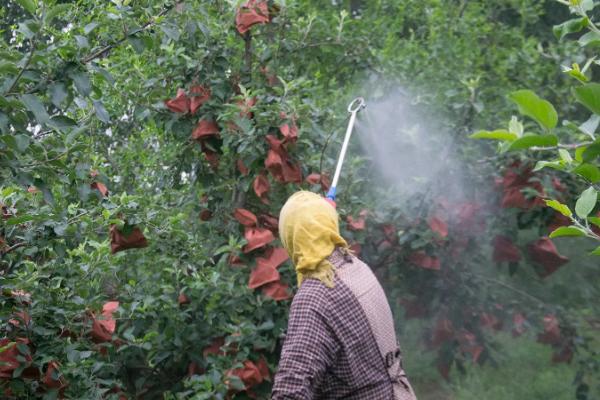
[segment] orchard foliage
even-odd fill
[[[567,258],[557,254],[555,245],[550,239],[566,237],[580,238],[591,257],[600,256],[600,211],[598,207],[600,172],[598,161],[600,145],[596,136],[600,118],[600,85],[594,82],[594,66],[598,64],[595,53],[600,36],[595,10],[598,3],[592,0],[558,0],[570,13],[571,19],[554,26],[553,32],[557,40],[564,41],[577,37],[576,43],[582,50],[571,52],[563,62],[562,70],[569,78],[564,107],[558,108],[529,89],[516,90],[508,95],[508,99],[517,106],[521,119],[513,115],[506,128],[472,133],[471,139],[490,139],[498,142],[498,153],[505,155],[513,153],[519,154],[519,159],[511,167],[522,170],[516,207],[529,208],[536,203],[550,211],[552,219],[545,221],[548,227],[546,235],[528,248],[533,261],[544,266],[543,276],[548,276],[568,262]],[[589,348],[585,342],[591,339],[578,335],[575,341],[583,344],[579,347],[588,353],[588,359],[583,358],[581,372],[576,378],[577,398],[587,398],[591,388],[584,374],[598,374],[597,352]],[[554,344],[560,340],[560,325],[554,316],[548,316],[544,319],[545,333],[537,338],[544,343]],[[508,261],[516,258],[516,248],[512,242],[504,239],[502,243],[497,242],[496,246]],[[548,192],[539,181],[550,178],[553,189]],[[563,349],[557,358],[571,357],[567,350]],[[531,196],[528,200],[523,199],[526,189]]]
[[[295,283],[293,270],[277,239],[277,212],[287,197],[299,188],[326,192],[337,153],[329,135],[344,131],[346,104],[362,89],[367,97],[384,97],[390,84],[406,84],[418,106],[447,119],[445,130],[453,139],[452,157],[463,159],[460,169],[472,184],[461,196],[445,196],[444,176],[432,180],[426,193],[385,202],[386,190],[374,190],[368,160],[358,157],[348,162],[338,203],[344,236],[382,278],[398,317],[427,319],[423,342],[438,355],[437,368],[446,378],[454,367],[461,370],[471,363],[497,362],[493,331],[505,328],[515,335],[532,334],[555,349],[554,362],[571,361],[577,353],[594,352],[594,344],[577,331],[582,316],[570,312],[589,301],[589,292],[556,298],[539,277],[531,280],[526,264],[548,281],[571,266],[548,237],[516,238],[519,229],[540,227],[566,216],[573,225],[554,232],[593,236],[595,189],[559,174],[540,177],[527,156],[478,160],[478,145],[464,138],[476,126],[494,123],[511,111],[497,93],[562,80],[549,58],[557,59],[573,48],[550,37],[551,27],[562,9],[551,2],[505,0],[494,2],[367,2],[249,1],[93,1],[13,0],[0,10],[2,34],[0,72],[0,203],[2,210],[0,233],[0,393],[7,398],[164,398],[169,399],[268,398]],[[503,151],[540,148],[548,154],[558,145],[560,160],[545,160],[588,180],[595,168],[595,143],[559,145],[574,124],[558,128],[556,108],[531,91],[517,91],[510,96],[530,123],[513,119],[508,129],[476,134],[505,141]],[[581,16],[558,30],[561,36],[594,26],[591,17]],[[585,107],[594,106],[593,84],[586,81],[574,93]],[[580,395],[599,366],[587,360],[577,381]],[[570,88],[559,87],[550,94],[561,105]],[[578,79],[588,78],[593,61],[586,68],[569,70]],[[593,136],[596,119],[584,126],[582,135]],[[583,192],[579,200],[567,205],[572,191]],[[541,197],[560,212],[548,214]],[[508,266],[512,278],[492,265]]]
[[[144,3],[62,3],[26,1],[9,4],[3,53],[2,108],[2,259],[3,295],[2,395],[82,398],[165,397],[222,398],[237,392],[267,396],[290,295],[288,285],[294,281],[282,249],[275,244],[277,206],[294,190],[325,185],[317,169],[323,113],[310,101],[324,80],[346,79],[357,64],[350,61],[340,69],[336,60],[347,57],[346,13],[330,25],[315,18],[296,20],[303,10],[260,1],[237,6],[221,1],[198,4]],[[319,78],[320,65],[316,64],[304,76],[302,59],[316,58],[331,41],[325,78]],[[310,130],[314,137],[299,139],[301,132]],[[315,154],[299,163],[299,154]]]
[[[559,116],[554,106],[549,102],[539,97],[532,90],[519,90],[510,94],[508,98],[516,104],[521,115],[534,121],[538,125],[524,124],[513,116],[507,128],[493,131],[480,131],[470,136],[476,139],[489,139],[502,141],[499,152],[527,150],[540,156],[531,155],[533,160],[538,159],[532,172],[548,168],[564,172],[576,181],[587,184],[587,188],[577,196],[573,212],[569,206],[561,203],[559,199],[546,199],[545,204],[559,213],[559,217],[563,222],[550,233],[549,238],[568,236],[585,237],[600,241],[599,231],[600,223],[597,213],[598,188],[596,184],[600,181],[600,170],[597,164],[597,159],[600,154],[600,144],[596,140],[596,131],[600,122],[600,85],[592,82],[591,67],[596,61],[594,56],[586,59],[583,68],[576,62],[563,67],[564,72],[572,78],[572,103],[578,103],[590,114],[588,120],[578,123],[565,119],[561,127],[558,126]],[[554,27],[553,31],[558,40],[562,40],[569,35],[587,30],[578,40],[578,44],[583,47],[591,47],[600,39],[600,30],[589,14],[596,7],[593,1],[572,0],[563,2],[576,17]],[[592,255],[600,256],[600,246],[591,251]],[[554,153],[555,159],[548,155]]]

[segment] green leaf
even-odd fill
[[[570,0],[573,1],[577,1],[582,10],[585,12],[592,11],[595,6],[594,0]]]
[[[513,142],[508,149],[510,151],[525,149],[537,146],[544,147],[553,147],[558,145],[558,140],[557,136],[553,135],[538,135],[530,134],[522,137]]]
[[[0,133],[4,133],[8,131],[8,125],[9,121],[8,117],[5,113],[1,112],[0,113]]]
[[[21,215],[19,216],[13,217],[6,220],[6,224],[10,226],[11,225],[17,225],[34,220],[35,218],[34,216],[30,215]]]
[[[516,116],[512,116],[510,121],[509,124],[509,132],[516,134],[519,137],[523,136],[524,128],[522,123],[518,120]]]
[[[550,233],[549,237],[551,238],[562,237],[568,237],[566,236],[576,237],[585,236],[586,234],[584,230],[575,226],[570,226],[568,227],[560,227]]]
[[[578,41],[579,45],[583,47],[590,45],[596,44],[600,43],[600,36],[597,32],[591,31],[581,36]]]
[[[0,195],[4,197],[8,197],[9,196],[13,193],[17,192],[17,189],[10,187],[6,187],[8,188],[4,188],[1,192],[0,190]]]
[[[578,148],[575,151],[575,161],[579,163],[583,163],[584,162],[583,158],[583,154],[587,148],[588,147],[583,146]]]
[[[80,358],[79,353],[77,350],[73,349],[67,349],[67,357],[68,361],[72,363],[76,363],[80,361]]]
[[[77,122],[72,119],[65,116],[55,116],[51,118],[49,125],[59,130],[66,130],[75,126],[77,126]]]
[[[160,25],[161,30],[165,33],[165,35],[174,41],[178,41],[180,36],[180,32],[178,28],[174,26],[170,27],[165,25]]]
[[[15,135],[6,135],[0,136],[0,140],[5,143],[8,147],[17,152],[22,153],[29,147],[30,141],[29,136],[22,134]]]
[[[544,200],[547,206],[554,209],[566,217],[570,218],[573,214],[573,213],[569,208],[569,207],[556,200]]]
[[[97,22],[92,22],[88,24],[84,27],[84,32],[86,35],[90,33],[93,30],[99,25]]]
[[[72,78],[77,89],[80,94],[86,97],[91,93],[91,83],[89,77],[87,73],[82,71],[78,71],[71,74],[71,78]]]
[[[228,377],[229,384],[231,388],[239,391],[245,390],[245,384],[238,376],[232,375]]]
[[[19,5],[20,5],[31,14],[35,14],[37,7],[37,1],[31,0],[16,0]]]
[[[96,65],[95,64],[92,68],[99,74],[98,77],[104,80],[109,84],[109,85],[114,86],[115,82],[115,78],[113,77],[109,71]]]
[[[547,206],[552,208],[567,217],[571,217],[572,216],[572,212],[569,208],[569,207],[555,200],[544,200]]]
[[[558,122],[558,115],[553,105],[549,102],[539,97],[533,92],[529,90],[520,90],[514,92],[509,95],[509,99],[516,103],[518,106],[521,114],[531,117],[543,127],[549,130],[555,128]]]
[[[593,255],[600,256],[600,246],[598,247],[593,251],[589,254]]]
[[[49,90],[52,103],[58,108],[62,108],[61,107],[64,101],[68,96],[67,87],[62,82],[51,85],[50,90]]]
[[[110,219],[108,222],[108,224],[112,225],[116,225],[119,230],[121,230],[125,227],[125,223],[123,220],[119,219]]]
[[[582,17],[580,18],[572,19],[561,24],[553,27],[553,32],[557,38],[557,39],[561,40],[567,35],[571,33],[575,33],[580,31],[584,28],[588,26],[590,20],[586,17]]]
[[[136,53],[141,54],[145,50],[145,46],[144,42],[141,38],[135,37],[129,37],[128,40],[131,45],[136,52]]]
[[[600,154],[600,141],[596,141],[596,142],[592,144],[586,148],[585,149],[582,154],[582,158],[584,162],[589,162],[595,160]]]
[[[33,327],[34,334],[35,333],[42,336],[52,336],[56,335],[56,331],[51,329],[46,328],[38,325],[37,325]]]
[[[30,350],[28,346],[25,344],[21,343],[17,343],[17,348],[20,354],[24,355],[28,355],[30,354]]]
[[[576,79],[582,83],[586,83],[590,81],[590,79],[583,73],[579,70],[575,69],[570,69],[566,71],[568,75]]]
[[[22,153],[29,147],[30,143],[30,137],[26,135],[22,134],[19,134],[14,136],[16,146],[16,150]]]
[[[18,151],[16,140],[15,141],[14,135],[2,135],[1,137],[0,135],[0,140],[2,140],[7,146],[16,151]]]
[[[576,100],[587,108],[591,111],[596,114],[600,114],[600,83],[589,83],[582,86],[577,87],[573,89]]]
[[[587,220],[591,223],[599,227],[600,227],[600,217],[588,217]]]
[[[89,48],[89,42],[87,38],[87,37],[79,35],[74,35],[75,39],[79,48],[82,49]]]
[[[595,207],[597,200],[598,194],[594,187],[590,187],[584,191],[579,198],[576,203],[575,210],[578,216],[585,220]]]
[[[591,183],[595,183],[600,181],[600,169],[596,166],[592,164],[584,163],[575,168],[573,172],[589,181]]]
[[[579,130],[587,135],[591,137],[592,140],[595,140],[595,132],[597,129],[600,123],[600,115],[594,114],[592,114],[589,119],[578,127]]]
[[[70,4],[57,4],[48,10],[47,14],[46,12],[45,20],[47,24],[51,23],[53,19],[60,15],[63,16],[71,9],[72,5]]]
[[[562,162],[558,161],[538,161],[536,164],[535,169],[534,167],[533,172],[535,172],[547,167],[552,168],[558,170],[564,170],[565,168],[564,164]]]
[[[11,62],[0,62],[0,73],[8,75],[16,75],[19,71],[19,69],[15,63]]]
[[[14,370],[12,374],[12,378],[19,378],[21,375],[26,366],[26,364],[22,363],[15,369]]]
[[[566,149],[559,149],[558,151],[561,159],[564,163],[569,164],[573,163],[573,159],[570,154]]]
[[[51,205],[54,205],[54,197],[52,193],[48,187],[42,182],[41,182],[36,184],[36,185],[42,192],[43,197],[46,202]]]
[[[50,118],[44,106],[41,102],[35,95],[31,94],[24,94],[20,96],[22,101],[25,105],[34,115],[38,123],[43,124],[47,123]]]
[[[110,121],[110,117],[106,109],[103,104],[100,100],[93,100],[93,103],[96,115],[101,121],[105,123],[109,123]]]
[[[511,141],[517,140],[518,136],[505,130],[496,130],[494,131],[479,131],[469,136],[470,138],[475,139],[488,139],[504,141]]]

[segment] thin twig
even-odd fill
[[[285,27],[286,21],[284,17],[285,17],[285,9],[284,7],[282,13],[280,16],[282,22],[279,25],[278,40],[276,49],[274,57],[274,65],[273,72],[277,77],[277,75],[279,68],[279,55],[281,48],[281,46],[284,40]]]
[[[560,149],[567,149],[571,150],[576,149],[593,144],[595,142],[581,142],[583,143],[565,144],[559,144],[556,146],[549,146],[545,147],[539,146],[534,146],[530,148],[529,149],[533,151],[544,151]]]
[[[583,230],[585,231],[585,233],[586,237],[599,241],[600,241],[600,236],[598,235],[587,226],[587,221],[585,221],[586,225],[582,224],[580,221],[573,217],[571,217],[572,222],[578,227]]]
[[[86,64],[97,58],[101,57],[114,48],[118,46],[130,38],[152,26],[156,23],[157,19],[167,14],[173,7],[169,7],[164,9],[156,16],[151,19],[139,28],[140,29],[135,30],[113,43],[105,46],[81,59],[82,64]]]
[[[20,168],[24,168],[35,167],[35,166],[50,162],[56,161],[65,156],[69,154],[69,150],[65,151],[66,152],[61,153],[57,156],[53,157],[53,158],[41,161],[35,162],[29,164],[21,165]]]
[[[468,4],[468,0],[463,0],[460,6],[458,15],[458,19],[460,19],[462,18]]]
[[[245,45],[244,54],[244,59],[247,76],[248,81],[251,81],[252,77],[252,58],[253,54],[252,49],[252,36],[250,31],[247,31],[243,37]]]
[[[88,210],[83,212],[71,218],[67,221],[67,224],[71,224],[80,218],[89,214]]]
[[[13,82],[9,88],[5,91],[5,95],[13,91],[15,88],[18,82],[24,73],[25,71],[29,66],[36,50],[37,41],[34,39],[30,41],[30,44],[31,48],[27,59],[25,63],[15,78]]]
[[[24,242],[20,242],[13,245],[5,250],[0,251],[0,254],[3,256],[21,247],[23,247],[28,243]]]
[[[344,46],[344,43],[336,41],[324,41],[320,42],[305,44],[297,48],[293,51],[297,51],[302,50],[308,48],[324,46]]]
[[[485,277],[487,276],[479,275],[477,274],[476,276],[487,281],[491,283],[494,283],[512,291],[519,294],[523,296],[531,299],[543,305],[547,304],[541,299],[526,292],[516,288],[506,283],[493,278]]]

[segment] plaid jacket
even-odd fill
[[[328,288],[317,280],[309,279],[303,282],[292,302],[286,336],[272,394],[272,400],[331,400],[338,399],[361,400],[417,400],[402,368],[401,352],[397,343],[391,311],[383,290],[369,267],[355,257],[337,250],[328,258],[336,268],[335,288]]]

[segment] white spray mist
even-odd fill
[[[402,90],[396,90],[382,97],[375,99],[366,98],[367,108],[360,113],[356,123],[355,134],[362,147],[364,153],[376,168],[377,174],[373,178],[379,181],[379,185],[402,199],[417,197],[442,195],[446,198],[462,199],[464,192],[464,186],[460,163],[453,154],[453,146],[455,137],[441,121],[426,112],[425,107],[413,103],[411,96]]]

